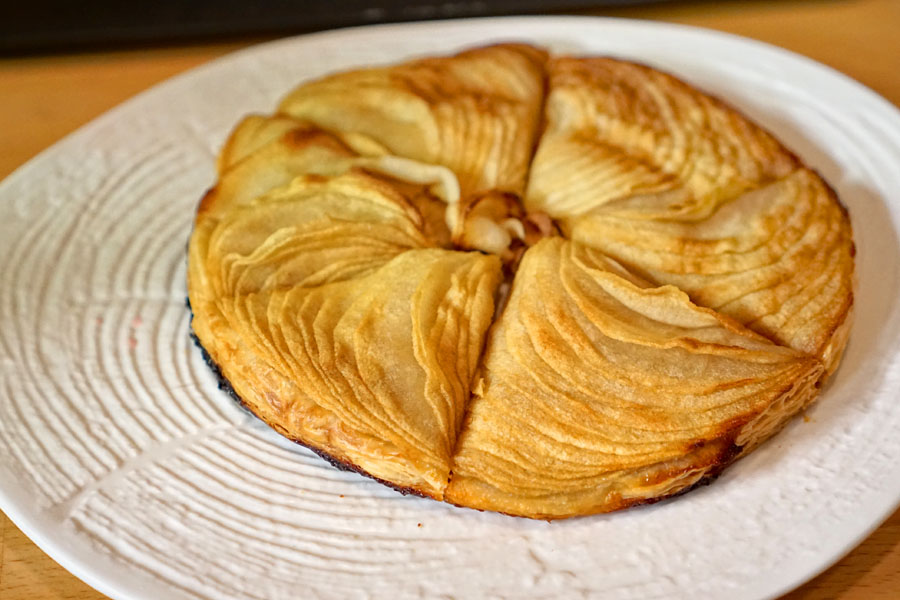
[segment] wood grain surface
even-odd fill
[[[162,80],[217,57],[262,40],[250,39],[238,42],[107,52],[0,59],[0,179],[43,149],[124,100]],[[900,2],[893,0],[807,0],[777,1],[758,0],[738,2],[678,2],[650,7],[580,12],[586,14],[650,19],[708,27],[772,43],[823,62],[851,76],[900,106]],[[782,598],[785,600],[900,600],[900,511],[896,512],[858,547],[824,573]],[[6,516],[0,513],[0,600],[98,600],[104,597],[60,567],[28,539]]]

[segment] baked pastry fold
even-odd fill
[[[212,301],[194,303],[196,335],[248,407],[286,435],[338,461],[402,488],[440,499],[448,479],[451,455],[485,334],[494,311],[493,296],[500,279],[499,258],[438,248],[425,234],[425,220],[412,202],[386,180],[355,170],[338,176],[302,175],[247,204],[236,205],[210,225],[204,256],[197,256]]]
[[[700,92],[666,73],[635,63],[609,58],[559,57],[548,62],[548,92],[545,111],[545,129],[532,165],[525,206],[530,211],[541,210],[555,218],[578,216],[613,201],[644,195],[664,195],[669,207],[683,214],[708,214],[719,203],[766,182],[782,178],[801,165],[795,156],[778,143],[772,136],[717,99]]]
[[[477,192],[494,189],[522,194],[539,122],[543,96],[545,51],[522,44],[501,44],[465,51],[453,56],[426,58],[388,67],[363,69],[341,73],[300,85],[281,102],[279,111],[293,117],[310,121],[327,130],[367,136],[395,155],[450,168],[456,174],[464,197]]]
[[[672,286],[652,287],[624,273],[619,265],[572,242],[552,237],[527,250],[520,265],[506,309],[494,326],[463,433],[458,444],[447,500],[461,505],[538,518],[555,518],[613,510],[670,495],[717,472],[749,446],[757,444],[814,397],[822,365],[817,359],[774,344],[710,310],[693,305],[685,294]],[[761,418],[771,406],[779,406],[779,413]]]
[[[847,212],[827,184],[768,134],[725,104],[664,73],[640,65],[612,59],[559,59],[551,61],[546,130],[533,163],[525,206],[552,215],[569,238],[595,247],[656,285],[673,284],[689,294],[694,302],[721,312],[774,341],[822,358],[829,374],[836,368],[848,332],[853,298],[853,242]]]
[[[469,394],[469,386],[481,350],[482,338],[493,313],[493,292],[500,275],[499,261],[495,258],[434,248],[403,252],[367,276],[309,288],[278,289],[235,297],[223,303],[223,314],[246,348],[289,383],[281,394],[270,391],[256,403],[240,395],[265,420],[277,423],[294,439],[397,487],[440,499],[449,477],[451,455]]]
[[[834,335],[848,322],[852,305],[854,247],[845,213],[832,192],[814,172],[800,168],[784,178],[742,194],[716,208],[711,214],[699,220],[663,213],[666,209],[650,198],[608,206],[571,223],[571,239],[589,243],[654,283],[674,285],[688,293],[695,302],[723,313],[772,340],[822,358],[829,373],[835,369],[840,356],[834,349],[845,344]]]

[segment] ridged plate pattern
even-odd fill
[[[299,37],[252,48],[173,79],[128,102],[41,154],[0,186],[0,507],[61,564],[113,598],[401,598],[444,597],[764,598],[798,584],[840,557],[890,513],[900,498],[900,306],[897,302],[900,255],[900,116],[895,108],[853,81],[810,61],[761,44],[705,31],[656,24],[579,18],[517,18],[365,28]],[[728,100],[773,131],[832,184],[850,210],[858,247],[859,290],[855,325],[844,363],[816,406],[774,440],[727,472],[716,484],[675,500],[611,515],[548,523],[485,514],[400,495],[356,475],[340,472],[266,428],[223,394],[188,336],[189,315],[185,305],[185,247],[197,201],[214,179],[213,156],[233,124],[247,112],[267,112],[300,80],[330,71],[513,38],[545,45],[557,52],[618,55],[660,67]]]

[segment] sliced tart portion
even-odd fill
[[[309,121],[327,130],[371,139],[394,155],[450,168],[458,177],[463,196],[493,189],[522,194],[539,122],[543,95],[545,51],[522,44],[502,44],[465,51],[453,56],[420,59],[398,65],[363,69],[336,74],[299,86],[282,101],[279,111],[292,117]]]
[[[486,331],[494,312],[494,293],[502,275],[499,258],[438,248],[425,234],[427,223],[404,187],[362,171],[354,170],[339,176],[301,175],[249,202],[234,206],[210,223],[206,244],[192,255],[190,285],[194,333],[246,406],[281,433],[345,465],[406,490],[441,499],[449,474],[450,460]]]
[[[554,518],[609,511],[675,494],[714,474],[778,430],[786,420],[813,399],[823,366],[817,359],[774,344],[729,319],[692,303],[686,294],[671,286],[651,287],[599,253],[560,238],[548,238],[525,251],[505,310],[491,331],[478,384],[457,448],[446,499],[456,504],[535,518]]]
[[[819,357],[830,374],[837,366],[849,332],[853,299],[854,247],[848,217],[832,192],[814,172],[800,168],[788,176],[738,196],[700,220],[669,213],[652,198],[635,199],[626,206],[605,208],[572,224],[571,239],[589,243],[656,284],[671,284],[688,293],[694,302],[719,311],[772,340]]]
[[[657,286],[671,284],[688,293],[694,303],[720,311],[771,340],[821,358],[828,374],[836,368],[849,332],[854,280],[854,249],[849,218],[833,192],[816,173],[804,167],[769,134],[722,103],[659,71],[615,59],[561,59],[550,61],[550,92],[546,109],[547,129],[536,155],[526,197],[526,207],[552,215],[568,238],[596,247]]]
[[[300,175],[289,183],[257,198],[248,205],[234,207],[217,222],[209,237],[205,266],[215,297],[238,295],[279,288],[313,287],[366,275],[408,249],[429,247],[433,244],[424,234],[426,222],[412,202],[386,181],[359,171],[352,171],[340,176]]]
[[[766,182],[782,178],[800,166],[798,160],[769,134],[723,103],[662,72],[639,64],[610,58],[583,58],[559,57],[548,63],[549,87],[545,110],[545,128],[532,165],[526,200],[526,210],[545,212],[555,218],[573,218],[612,202],[646,194],[663,195],[669,206],[691,215],[709,214],[717,204]]]
[[[252,359],[248,365],[227,360],[233,370],[223,372],[248,407],[282,434],[399,489],[441,499],[449,477],[450,459],[470,392],[470,385],[494,308],[493,295],[501,274],[498,258],[435,248],[404,252],[367,276],[313,287],[278,288],[221,300],[222,312],[241,352]]]

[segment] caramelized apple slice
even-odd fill
[[[506,309],[491,331],[480,379],[457,449],[446,499],[460,505],[537,518],[554,518],[608,511],[672,495],[717,472],[735,458],[764,440],[816,395],[815,383],[823,367],[818,360],[774,344],[710,310],[695,306],[684,293],[671,286],[649,287],[600,254],[559,238],[548,238],[528,250],[520,265]]]
[[[849,331],[853,298],[854,249],[848,217],[830,189],[812,171],[800,169],[785,177],[721,205],[711,214],[702,219],[690,218],[672,211],[668,215],[654,198],[634,199],[626,205],[610,205],[594,213],[566,221],[573,239],[588,243],[657,284],[673,284],[689,294],[692,300],[738,320],[749,328],[777,342],[819,357],[825,362],[828,374],[836,368]]]
[[[546,127],[533,162],[525,204],[528,211],[543,211],[553,217],[570,217],[586,213],[615,200],[646,194],[663,194],[684,213],[709,213],[719,202],[765,182],[783,177],[799,166],[798,160],[770,135],[721,102],[664,73],[645,66],[615,59],[562,57],[549,61],[549,93],[545,110]]]
[[[493,296],[502,274],[498,257],[431,248],[424,216],[405,193],[414,190],[355,168],[341,176],[303,175],[254,199],[231,205],[218,217],[199,215],[206,242],[192,244],[189,291],[194,314],[193,331],[247,407],[282,433],[337,461],[405,490],[440,498],[448,479],[450,457],[469,395],[471,380],[494,309]]]
[[[450,459],[469,395],[470,384],[493,312],[493,293],[501,275],[498,258],[438,249],[408,250],[365,277],[312,287],[282,288],[220,299],[221,312],[235,336],[234,345],[251,360],[247,365],[228,361],[222,371],[251,410],[286,435],[337,461],[402,489],[441,499],[449,477]]]
[[[825,183],[766,132],[729,107],[660,71],[619,60],[559,58],[550,62],[550,89],[546,110],[547,128],[534,159],[525,207],[549,213],[569,238],[596,247],[657,285],[672,284],[687,292],[695,303],[720,311],[774,341],[822,358],[829,374],[836,368],[848,335],[853,297],[853,243],[848,215]]]
[[[496,189],[522,194],[538,125],[544,81],[543,66],[547,56],[543,50],[520,44],[505,44],[474,49],[449,57],[426,58],[394,66],[364,69],[341,73],[301,85],[284,99],[278,110],[292,117],[310,121],[327,130],[362,134],[384,146],[393,154],[421,162],[446,166],[458,176],[463,197],[479,191]]]

